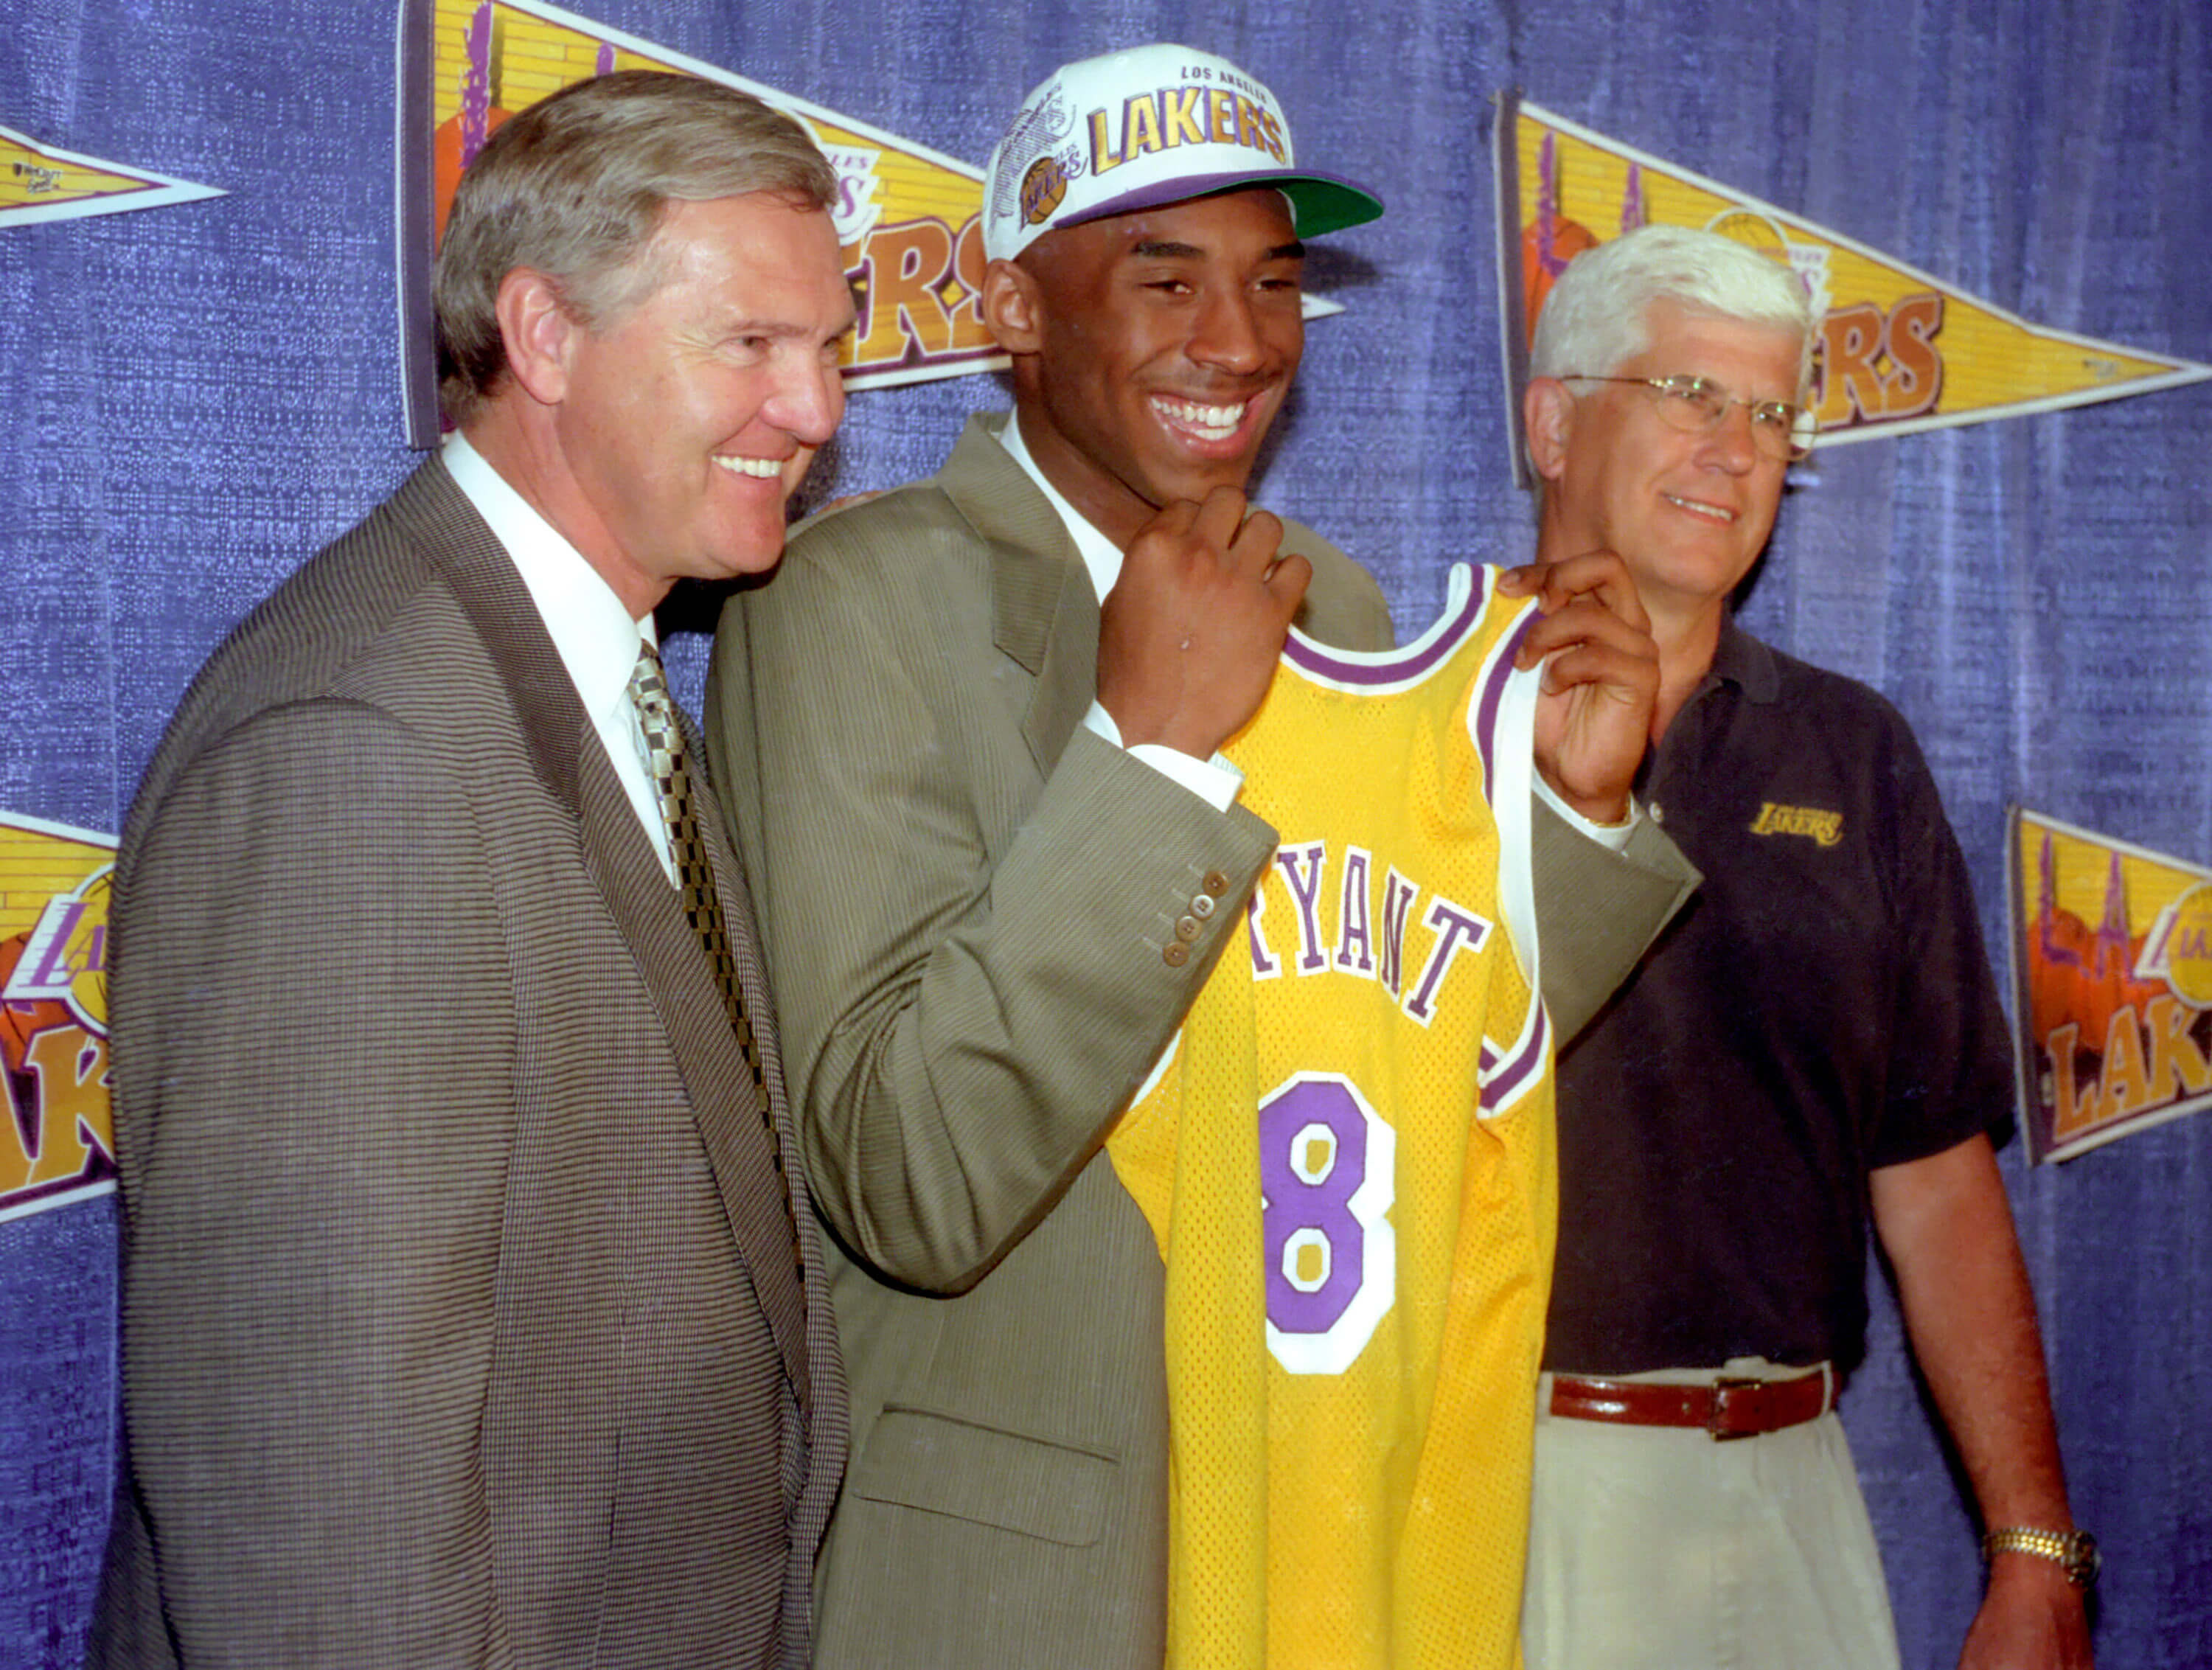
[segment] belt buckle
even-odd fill
[[[1768,1382],[1755,1377],[1731,1377],[1723,1376],[1711,1382],[1712,1396],[1705,1426],[1709,1438],[1717,1442],[1725,1442],[1759,1436],[1757,1427],[1735,1428],[1728,1424],[1726,1418],[1732,1394],[1761,1388]]]

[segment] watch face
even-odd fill
[[[2069,1558],[2066,1568],[2069,1577],[2077,1586],[2086,1588],[2094,1584],[2101,1570],[2101,1555],[2094,1536],[2085,1531],[2076,1531],[2069,1539]]]

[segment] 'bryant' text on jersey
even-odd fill
[[[1374,860],[1368,851],[1354,845],[1344,848],[1335,890],[1337,929],[1333,943],[1323,940],[1320,901],[1330,890],[1328,842],[1281,845],[1273,859],[1293,906],[1297,943],[1295,954],[1288,943],[1289,927],[1267,924],[1266,877],[1255,889],[1248,904],[1248,932],[1255,981],[1333,973],[1380,981],[1408,1016],[1425,1028],[1433,1019],[1445,982],[1462,953],[1480,951],[1496,926],[1492,921],[1431,890],[1424,908],[1414,908],[1424,890],[1391,866],[1383,872],[1379,920],[1372,908]],[[1419,973],[1409,983],[1405,977],[1406,935],[1409,921],[1416,921],[1433,935]]]

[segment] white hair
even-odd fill
[[[1589,248],[1571,260],[1550,292],[1540,313],[1528,368],[1530,378],[1611,374],[1648,348],[1648,311],[1656,301],[1669,301],[1693,311],[1792,332],[1802,343],[1797,391],[1801,404],[1809,386],[1815,328],[1805,288],[1791,270],[1743,243],[1713,232],[1667,225],[1647,225]]]

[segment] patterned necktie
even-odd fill
[[[684,744],[655,646],[643,641],[628,688],[639,717],[663,820],[673,854],[683,908],[710,962],[752,1082],[755,1104],[765,1127],[787,1220],[804,1301],[805,1268],[782,1150],[774,1120],[758,1047],[746,1013],[713,873],[699,829]]]

